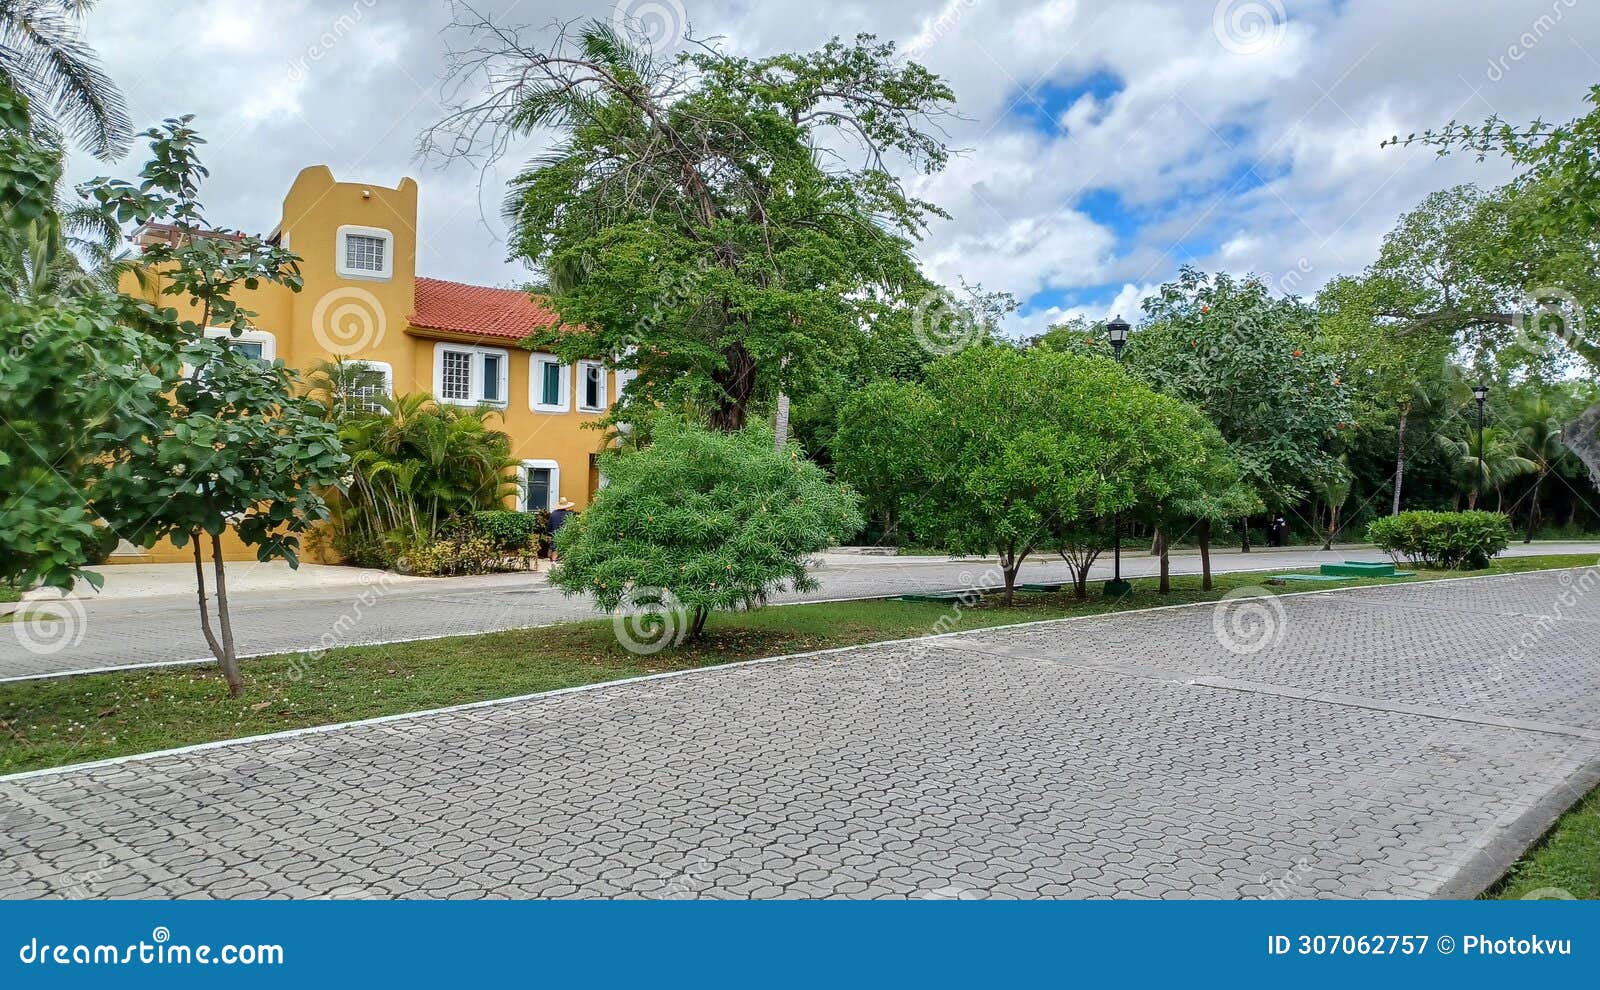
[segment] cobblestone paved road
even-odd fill
[[[584,599],[568,599],[547,584],[545,574],[510,574],[427,583],[234,595],[233,622],[242,654],[253,655],[345,645],[479,633],[592,617],[597,614]],[[155,600],[89,601],[68,614],[70,622],[38,628],[16,623],[0,625],[0,680],[120,666],[205,659],[210,655],[200,633],[193,594]],[[812,593],[776,595],[778,603],[965,589],[981,583],[987,566],[983,561],[830,555],[828,565],[816,572],[822,586]],[[1381,560],[1374,551],[1293,551],[1217,552],[1214,563],[1218,572],[1308,567],[1349,556]],[[1022,581],[1063,581],[1071,578],[1065,564],[1042,557],[1025,565]],[[1600,558],[1600,543],[1516,545],[1509,554],[1593,553]],[[1149,576],[1158,568],[1155,558],[1130,554],[1122,562],[1125,576]],[[1178,554],[1172,558],[1174,574],[1198,573],[1198,557]],[[1110,562],[1101,562],[1095,579],[1110,577]]]
[[[1348,591],[1065,621],[751,664],[0,782],[0,893],[8,896],[813,897],[1067,897],[1470,896],[1496,875],[1600,774],[1600,572],[1584,570]]]

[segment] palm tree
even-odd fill
[[[120,232],[113,219],[92,206],[59,204],[55,210],[20,225],[0,225],[0,290],[16,300],[30,301],[115,291],[123,274],[131,271],[142,284],[147,276],[130,259],[119,256]]]
[[[511,456],[508,435],[490,426],[490,419],[500,413],[488,408],[471,409],[438,404],[426,393],[418,393],[377,400],[382,412],[348,411],[339,431],[353,466],[346,493],[338,500],[336,522],[345,546],[384,544],[396,548],[435,538],[441,525],[452,516],[482,509],[498,508],[516,490],[509,473],[520,463]]]
[[[131,137],[131,125],[123,95],[100,67],[98,58],[80,37],[83,16],[93,5],[93,0],[0,0],[0,83],[27,98],[41,123],[58,126],[97,158],[108,162],[126,150]]]
[[[1525,402],[1519,410],[1519,418],[1522,424],[1515,433],[1521,453],[1535,465],[1536,475],[1529,497],[1528,520],[1524,543],[1530,543],[1536,527],[1542,483],[1557,462],[1567,455],[1567,450],[1561,439],[1562,423],[1545,397],[1535,397]]]
[[[1467,493],[1467,508],[1476,508],[1480,494],[1491,488],[1496,491],[1499,503],[1503,505],[1502,487],[1505,482],[1537,470],[1537,464],[1518,453],[1518,444],[1515,436],[1497,427],[1487,427],[1482,431],[1481,454],[1476,430],[1467,438],[1441,436],[1437,439],[1450,462],[1457,481]]]

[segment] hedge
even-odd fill
[[[1501,513],[1485,511],[1446,512],[1432,511],[1410,511],[1373,520],[1368,526],[1367,539],[1392,557],[1403,556],[1413,564],[1440,569],[1481,569],[1509,545],[1511,534],[1509,519]]]

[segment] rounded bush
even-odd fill
[[[1488,511],[1443,512],[1435,511],[1410,511],[1374,520],[1368,527],[1367,539],[1392,557],[1402,556],[1415,565],[1439,569],[1482,569],[1510,544],[1511,532],[1509,519],[1501,513]]]

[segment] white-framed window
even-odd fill
[[[578,394],[578,406],[580,410],[593,412],[604,411],[607,405],[606,370],[602,361],[580,360],[577,364]]]
[[[565,413],[570,407],[570,385],[571,381],[570,366],[564,364],[553,354],[536,352],[530,355],[530,407],[533,411],[549,413]]]
[[[548,459],[528,459],[522,461],[519,482],[519,508],[524,511],[551,510],[560,502],[560,467],[557,461]]]
[[[365,360],[352,360],[345,362],[352,370],[352,377],[349,383],[349,397],[354,407],[369,412],[382,412],[386,411],[380,399],[393,397],[393,371],[390,363]]]
[[[393,275],[393,235],[389,230],[352,225],[343,225],[338,228],[335,257],[337,274],[343,278],[389,280]]]
[[[437,400],[444,403],[473,406],[483,404],[504,405],[507,400],[509,355],[506,349],[441,342],[436,345],[434,367],[434,394]]]
[[[276,359],[276,348],[275,335],[267,331],[256,329],[246,330],[235,336],[229,328],[219,327],[208,327],[205,331],[206,338],[223,340],[234,350],[250,355],[268,363]]]

